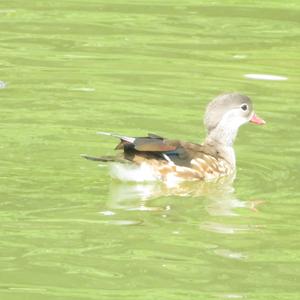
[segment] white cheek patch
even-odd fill
[[[236,130],[237,129],[242,125],[248,122],[249,120],[249,119],[240,115],[241,109],[239,108],[235,108],[237,109],[233,109],[224,114],[224,115],[220,123],[221,126],[229,129],[232,128]]]

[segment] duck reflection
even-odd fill
[[[192,226],[203,236],[209,246],[209,251],[215,255],[232,260],[247,260],[248,256],[247,252],[242,252],[234,247],[224,243],[228,238],[222,239],[221,235],[237,235],[236,238],[241,239],[243,234],[260,230],[261,226],[245,222],[246,215],[241,210],[257,211],[256,206],[261,202],[257,201],[246,201],[238,199],[235,194],[234,189],[231,182],[214,183],[194,182],[187,182],[171,187],[165,184],[156,182],[148,183],[128,183],[113,181],[110,187],[110,198],[107,204],[110,210],[143,211],[158,211],[164,219],[172,215],[172,210],[178,221],[178,206],[183,204],[188,209],[182,218],[193,216],[197,218]],[[170,232],[170,235],[177,235],[181,240],[184,233],[179,230],[174,230]],[[232,218],[242,217],[243,221],[236,220],[232,223]],[[166,203],[159,206],[154,206],[154,203]],[[178,198],[184,198],[185,205],[182,201],[178,201]],[[202,235],[201,232],[209,232],[209,235]],[[207,216],[203,215],[203,209],[207,212]],[[178,223],[174,222],[174,228],[177,228]],[[199,204],[201,208],[200,211],[198,205],[195,206],[195,202]],[[193,210],[189,210],[192,204]],[[181,211],[179,218],[182,216],[182,210]],[[158,201],[150,201],[156,199]]]
[[[170,206],[166,205],[165,207],[156,207],[152,205],[150,200],[162,197],[171,197],[200,198],[204,201],[205,209],[212,216],[234,216],[238,215],[236,208],[244,208],[256,211],[259,201],[244,201],[239,199],[235,196],[234,189],[231,182],[214,183],[200,182],[184,182],[175,186],[169,186],[160,182],[134,183],[113,181],[110,186],[110,198],[108,202],[109,209],[139,210],[148,211],[170,210]]]

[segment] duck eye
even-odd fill
[[[249,108],[248,107],[247,104],[243,104],[241,107],[242,110],[245,111]]]

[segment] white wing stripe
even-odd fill
[[[131,137],[123,136],[117,134],[106,132],[97,132],[98,135],[105,135],[115,137],[120,139],[124,141],[126,141],[130,143],[134,143],[134,142],[136,138]]]

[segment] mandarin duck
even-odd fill
[[[131,137],[105,132],[98,132],[98,134],[111,136],[121,139],[115,149],[122,152],[114,156],[93,157],[84,154],[83,157],[90,160],[105,162],[114,162],[113,172],[113,176],[123,180],[138,181],[155,180],[168,181],[175,178],[181,181],[187,180],[216,181],[221,178],[226,177],[234,178],[236,170],[236,159],[233,144],[239,128],[242,125],[249,122],[259,125],[265,124],[265,121],[257,116],[254,111],[250,98],[244,95],[237,93],[221,94],[211,101],[207,106],[204,118],[204,124],[207,132],[207,136],[202,144],[195,143],[178,140],[167,139],[155,134],[149,134],[145,137]]]

